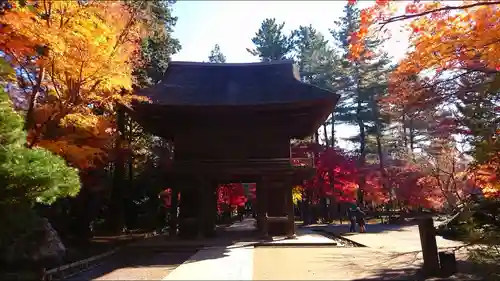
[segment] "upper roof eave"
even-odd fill
[[[239,105],[292,103],[318,99],[329,99],[334,93],[299,81],[297,68],[293,65],[293,61],[275,61],[273,62],[245,63],[226,63],[171,62],[161,82],[150,88],[137,91],[137,94],[148,97],[153,103],[167,105],[195,105],[202,106],[225,105]]]

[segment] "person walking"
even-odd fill
[[[360,233],[365,233],[366,231],[366,227],[365,216],[366,214],[361,210],[359,206],[357,207],[356,208],[355,215],[360,229],[359,230]]]
[[[347,215],[350,222],[350,225],[349,232],[356,232],[356,206],[353,206],[347,209]]]

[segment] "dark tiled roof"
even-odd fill
[[[293,103],[302,101],[321,100],[326,99],[331,100],[338,96],[331,92],[300,82],[298,76],[298,72],[292,61],[280,61],[276,62],[227,64],[190,62],[171,62],[161,82],[150,88],[139,92],[138,94],[148,96],[154,104],[165,105],[190,105],[194,106],[223,105],[251,105],[275,103]]]

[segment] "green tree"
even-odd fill
[[[208,58],[210,63],[224,63],[226,62],[226,58],[224,54],[222,52],[219,45],[217,44],[216,43],[213,49],[212,49]]]
[[[294,40],[295,54],[297,64],[299,68],[300,77],[303,82],[311,84],[321,88],[337,91],[342,79],[338,65],[339,58],[335,50],[329,44],[328,40],[319,32],[311,26],[301,26],[292,32]],[[327,134],[327,125],[332,123],[332,117],[323,124],[324,141],[327,146],[330,142],[333,146],[333,126],[332,129],[332,137],[330,140]],[[316,135],[316,139],[320,138]]]
[[[142,63],[141,67],[135,70],[136,84],[140,87],[147,87],[155,84],[161,80],[170,60],[172,55],[180,51],[181,45],[178,39],[171,37],[178,18],[172,15],[172,7],[176,1],[154,0],[150,1],[132,0],[127,0],[127,4],[132,8],[140,11],[138,14],[144,22],[151,36],[146,37],[141,43],[141,57]]]
[[[345,86],[340,92],[342,98],[337,107],[335,119],[341,123],[358,126],[359,134],[352,139],[359,143],[358,158],[358,168],[363,169],[366,164],[366,159],[369,152],[369,139],[374,139],[380,166],[383,171],[384,154],[382,141],[383,130],[387,119],[379,109],[378,101],[387,91],[388,74],[391,70],[390,59],[386,52],[381,51],[381,47],[384,41],[377,38],[366,38],[366,50],[363,55],[365,59],[354,62],[348,59],[349,53],[348,36],[359,28],[360,18],[360,10],[354,5],[347,4],[344,9],[344,16],[335,22],[336,28],[331,31],[335,44],[342,53],[342,74],[346,78]],[[363,202],[363,192],[366,182],[364,175],[360,173],[358,199]]]
[[[36,203],[42,203],[51,204],[58,198],[68,196],[75,196],[78,192],[80,188],[79,176],[76,169],[68,167],[64,159],[51,153],[47,150],[42,148],[29,149],[25,147],[26,141],[26,133],[23,129],[23,118],[13,110],[9,97],[5,92],[0,91],[0,189],[1,197],[0,202],[1,206],[16,204],[32,207]]]
[[[40,247],[36,242],[40,235],[36,230],[41,228],[41,221],[32,208],[38,203],[45,204],[52,204],[59,198],[76,196],[80,189],[80,180],[77,170],[68,166],[64,159],[43,148],[36,148],[32,149],[26,148],[26,133],[23,129],[24,121],[22,117],[14,111],[8,95],[0,90],[0,219],[3,223],[0,232],[0,261],[10,260],[23,256],[29,256]]]
[[[275,18],[270,19],[265,19],[261,24],[260,29],[256,32],[255,36],[251,39],[256,48],[253,49],[247,48],[247,51],[254,56],[258,57],[263,61],[285,60],[290,59],[295,46],[293,38],[293,34],[286,35],[283,30],[285,23],[277,23]]]

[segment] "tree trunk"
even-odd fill
[[[325,122],[323,125],[323,131],[325,142],[325,147],[328,147],[329,145],[329,141],[327,131],[327,125]]]
[[[357,66],[355,66],[356,71],[355,75],[357,82],[357,89],[356,87],[357,95],[357,106],[356,113],[357,121],[360,133],[359,137],[360,147],[358,163],[358,170],[360,171],[358,179],[358,190],[357,203],[362,204],[364,200],[364,190],[366,183],[366,178],[363,170],[365,165],[366,157],[366,140],[365,125],[363,120],[361,116],[362,109],[362,101],[359,89],[361,83],[359,75],[359,70]]]
[[[123,182],[125,169],[124,156],[121,150],[122,149],[123,139],[125,136],[125,118],[123,109],[119,108],[117,111],[117,125],[118,135],[115,142],[115,164],[113,176],[113,185],[108,209],[107,220],[110,230],[114,232],[118,232],[122,230],[124,225],[124,211],[123,207],[124,203],[124,191]]]
[[[388,186],[387,180],[387,176],[385,170],[385,162],[382,144],[381,121],[380,123],[379,108],[377,102],[372,98],[372,110],[374,115],[376,134],[377,153],[379,160],[379,169],[382,180],[382,185],[383,189],[387,191],[389,198],[389,202],[392,203],[392,187]]]
[[[323,223],[329,222],[330,221],[329,212],[327,201],[327,200],[326,196],[322,196],[321,201],[321,214],[323,221]]]
[[[331,121],[331,146],[332,148],[335,147],[335,125],[334,127],[335,123],[334,112],[332,112]]]
[[[406,116],[404,113],[402,116],[402,131],[403,143],[405,148],[405,152],[409,151],[408,150],[408,144],[407,131]]]
[[[134,209],[135,204],[133,202],[134,183],[133,185],[134,178],[134,174],[133,165],[134,158],[132,146],[133,140],[133,127],[134,123],[131,117],[128,115],[128,131],[127,138],[128,148],[127,171],[128,178],[127,189],[127,194],[126,198],[127,202],[126,207],[126,215],[127,219],[126,220],[127,228],[135,227],[137,220],[137,213]]]
[[[413,160],[415,161],[414,148],[415,150],[415,130],[414,125],[412,117],[409,121],[409,138],[410,152]]]
[[[41,88],[41,84],[44,78],[45,74],[45,68],[41,67],[38,73],[37,79],[36,80],[35,85],[32,86],[32,91],[29,98],[29,103],[26,117],[25,122],[25,130],[27,131],[33,128],[36,120],[34,120],[34,112],[37,94],[38,94]]]

